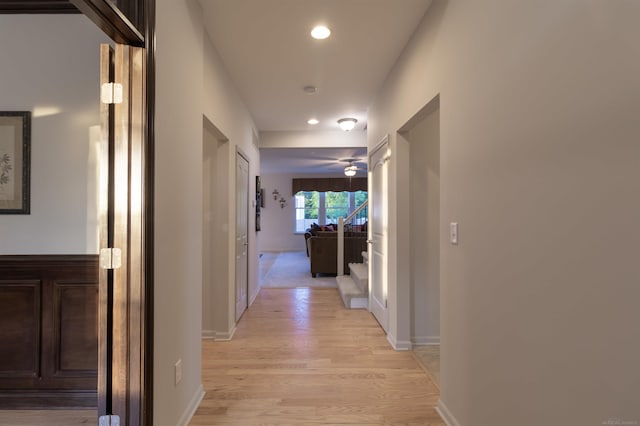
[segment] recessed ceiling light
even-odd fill
[[[317,125],[319,122],[320,121],[314,118],[312,118],[308,120],[307,123],[311,125]]]
[[[314,27],[311,32],[311,36],[315,39],[321,40],[325,39],[329,37],[331,33],[331,31],[328,27],[321,25]]]

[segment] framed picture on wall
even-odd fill
[[[30,147],[31,113],[27,111],[0,111],[0,214],[30,214]]]
[[[261,194],[262,192],[260,176],[256,176],[255,181],[256,179],[256,183],[255,206],[255,230],[260,232],[261,228],[260,222],[261,208],[262,203],[261,198]]]

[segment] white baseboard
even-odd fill
[[[449,426],[461,426],[457,420],[451,413],[444,403],[440,399],[436,408],[436,410],[440,416],[445,422]]]
[[[420,337],[412,337],[412,341],[413,345],[418,346],[440,345],[440,336],[422,336]]]
[[[369,304],[368,303],[368,297],[357,297],[355,298],[351,298],[350,301],[350,308],[353,309],[368,309]]]
[[[412,349],[412,343],[409,341],[398,341],[395,337],[388,333],[387,335],[387,339],[389,343],[390,343],[394,350],[399,351],[407,351]]]
[[[237,329],[234,325],[232,330],[228,332],[215,332],[215,337],[213,338],[217,341],[231,341]]]
[[[209,340],[215,339],[216,332],[213,330],[202,330],[201,337],[202,339]]]
[[[194,395],[186,409],[184,413],[181,417],[176,426],[187,426],[193,417],[205,395],[204,389],[202,384],[201,384]]]
[[[270,249],[260,250],[260,253],[276,253],[278,254],[283,253],[298,252],[305,251],[305,247],[301,247],[302,248],[277,249]],[[299,234],[302,236],[303,238],[303,234]]]
[[[236,326],[229,332],[218,332],[214,330],[203,330],[201,336],[202,340],[231,341],[236,331]]]
[[[261,287],[258,283],[258,287],[256,292],[250,297],[249,304],[249,308],[253,304],[259,293],[261,288]]]

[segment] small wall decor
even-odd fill
[[[27,111],[0,111],[0,214],[30,214],[30,146],[31,112]]]
[[[278,202],[280,203],[281,210],[282,209],[287,205],[287,202],[285,198],[283,197],[281,197]]]
[[[256,196],[255,209],[255,230],[260,232],[261,228],[260,221],[262,201],[262,194],[261,181],[260,176],[256,176],[255,180],[256,186],[256,191],[255,198]]]
[[[276,189],[275,188],[272,192],[273,199],[276,200],[277,200],[280,195],[279,191]]]

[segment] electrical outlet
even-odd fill
[[[174,366],[175,374],[175,385],[177,385],[181,382],[182,378],[182,360],[178,359]]]

